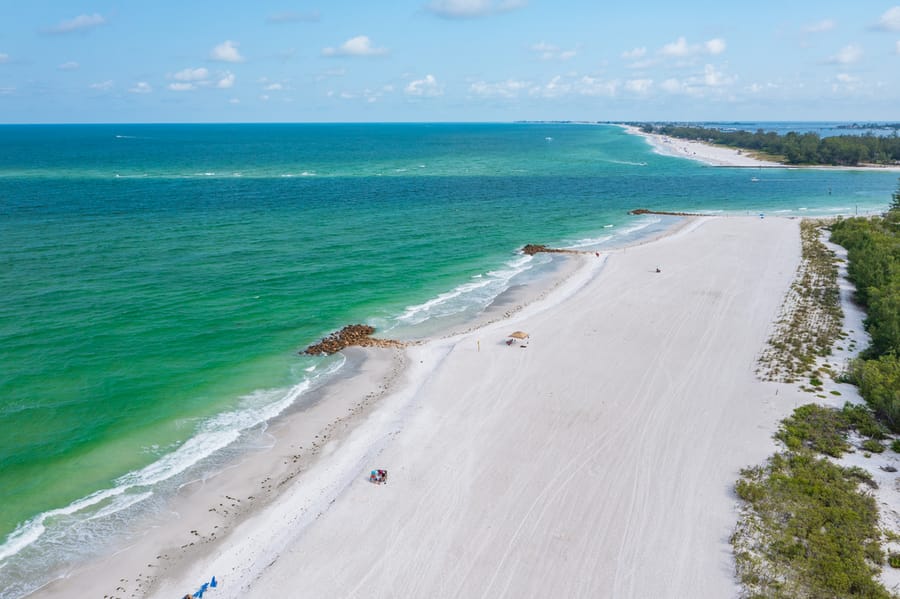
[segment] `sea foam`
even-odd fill
[[[40,585],[51,564],[60,565],[67,562],[87,546],[97,549],[96,540],[104,537],[99,531],[85,544],[85,535],[91,536],[91,524],[102,530],[108,529],[107,521],[132,508],[136,508],[160,491],[162,483],[174,482],[170,489],[179,487],[180,475],[205,462],[240,439],[244,433],[273,419],[298,400],[314,385],[335,372],[346,362],[342,358],[318,374],[306,376],[302,381],[288,389],[259,390],[244,397],[236,408],[203,420],[196,428],[195,433],[176,449],[142,468],[117,478],[112,487],[99,490],[64,507],[45,511],[19,525],[0,546],[0,570],[6,569],[20,555],[38,547],[43,557],[41,562],[14,564],[16,572],[20,572],[17,593],[30,592],[29,581]],[[43,568],[41,572],[28,572],[37,565]],[[0,597],[6,597],[6,591],[1,591]]]

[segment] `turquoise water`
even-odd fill
[[[652,153],[644,141],[609,126],[513,124],[372,124],[364,125],[174,125],[0,126],[0,341],[0,598],[21,596],[59,566],[121,533],[126,519],[157,508],[180,482],[201,475],[252,442],[267,420],[304,399],[303,391],[339,368],[341,359],[300,357],[298,350],[347,323],[365,322],[408,338],[439,323],[477,314],[505,289],[547,267],[548,258],[527,259],[515,251],[527,242],[574,247],[613,245],[654,225],[658,217],[628,217],[630,208],[794,214],[869,212],[885,208],[898,181],[895,173],[713,168]]]

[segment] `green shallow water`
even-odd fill
[[[348,322],[365,322],[415,335],[415,323],[479,310],[526,266],[515,250],[528,242],[568,245],[617,242],[625,230],[649,221],[626,216],[630,208],[805,214],[876,210],[888,205],[896,174],[821,171],[717,169],[653,154],[642,140],[613,127],[552,125],[436,125],[210,125],[0,126],[0,311],[0,557],[1,598],[19,596],[77,545],[91,544],[92,529],[82,524],[115,497],[80,511],[40,517],[107,488],[161,494],[163,485],[216,458],[206,451],[228,435],[252,427],[295,386],[326,367],[319,358],[299,357],[296,351]],[[66,531],[81,525],[77,538]],[[31,543],[22,540],[43,528]]]

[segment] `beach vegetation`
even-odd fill
[[[868,449],[864,440],[862,448],[879,453],[885,449],[879,442],[887,437],[885,428],[866,406],[847,403],[840,410],[811,403],[795,409],[792,415],[782,421],[774,437],[782,442],[790,450],[796,451],[806,449],[833,457],[838,458],[851,449],[847,438],[849,431],[856,430],[869,441],[877,445],[877,449]]]
[[[735,531],[731,538],[735,554],[736,569],[744,591],[742,596],[763,598],[834,597],[887,598],[892,595],[875,579],[886,558],[881,546],[877,506],[869,490],[878,487],[869,471],[858,467],[843,467],[830,460],[850,450],[849,436],[854,433],[867,437],[862,443],[873,451],[885,450],[878,439],[884,436],[884,428],[866,406],[846,404],[841,410],[810,404],[798,408],[782,422],[776,437],[784,442],[786,449],[772,456],[765,465],[745,468],[735,485],[735,493],[744,502]]]
[[[872,453],[883,453],[885,449],[882,443],[876,440],[872,439],[864,439],[861,444],[861,448],[866,451]]]
[[[876,359],[866,360],[859,360],[854,363],[854,377],[860,389],[860,393],[873,408],[896,433],[900,428],[900,362],[895,354],[886,354]]]
[[[843,317],[837,280],[838,271],[834,255],[819,238],[825,222],[805,218],[801,223],[801,260],[796,277],[786,297],[780,314],[766,348],[759,359],[760,366],[759,373],[766,381],[793,382],[799,379],[808,378],[811,386],[804,388],[811,392],[822,390],[822,371],[816,364],[818,358],[830,355],[832,347],[841,334],[841,324]]]
[[[866,309],[865,327],[871,339],[871,344],[851,366],[847,379],[858,385],[862,396],[880,418],[895,432],[900,432],[900,185],[893,195],[890,209],[882,217],[841,219],[831,225],[831,239],[848,249],[848,276],[856,287],[855,299]]]
[[[735,550],[736,568],[747,597],[785,598],[806,597],[836,597],[887,598],[891,596],[875,578],[884,559],[880,541],[877,507],[872,496],[860,489],[861,480],[869,475],[860,469],[843,468],[807,450],[777,453],[763,466],[743,470],[735,491],[747,503],[731,540]]]
[[[790,132],[784,135],[760,129],[754,132],[746,131],[722,130],[714,128],[673,124],[643,124],[640,129],[647,133],[654,133],[746,150],[757,157],[764,157],[795,165],[818,165],[855,166],[865,164],[900,164],[900,136],[877,136],[870,133],[865,135],[844,135],[824,137],[812,132],[804,133]]]

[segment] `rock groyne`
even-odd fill
[[[348,325],[324,338],[319,342],[311,345],[299,353],[310,355],[332,354],[351,346],[388,348],[393,347],[405,347],[409,343],[401,341],[385,339],[377,339],[370,337],[376,330],[372,326],[360,324]]]
[[[536,244],[527,244],[522,248],[522,252],[527,255],[534,255],[538,253],[554,253],[577,254],[581,254],[586,252],[576,250],[572,250],[551,248],[544,245]]]
[[[660,211],[640,208],[629,211],[629,215],[635,215],[652,214],[659,215],[682,216],[704,216],[698,213],[677,212],[665,211]]]

